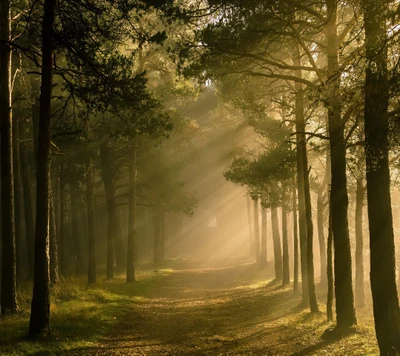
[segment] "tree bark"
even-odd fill
[[[261,225],[261,266],[263,267],[267,266],[267,209],[263,207],[262,206],[261,215]]]
[[[329,207],[329,219],[328,228],[327,251],[327,281],[328,285],[327,292],[327,321],[333,321],[333,303],[334,287],[333,264],[333,243],[332,220],[332,216],[331,211],[332,213],[331,202],[331,195],[329,192],[329,199],[328,203]]]
[[[297,212],[297,199],[296,190],[295,177],[293,177],[292,198],[293,227],[293,242],[294,246],[293,250],[294,254],[294,267],[293,286],[293,290],[297,295],[298,289],[299,266],[299,246],[298,235]]]
[[[58,241],[55,212],[54,201],[51,184],[49,184],[49,193],[50,215],[49,225],[50,231],[50,240],[49,244],[50,248],[50,281],[53,286],[59,283],[59,275],[58,252]]]
[[[365,85],[365,105],[364,109],[367,177],[367,191],[370,243],[370,276],[376,334],[381,355],[397,355],[400,351],[400,314],[396,284],[395,267],[395,252],[390,189],[390,176],[388,154],[388,112],[389,90],[387,60],[387,33],[386,24],[388,12],[388,1],[376,0],[363,0],[364,12],[365,43],[367,63]]]
[[[0,118],[1,152],[1,187],[2,197],[1,201],[2,207],[2,268],[0,308],[2,316],[16,313],[18,309],[16,297],[16,257],[14,203],[14,183],[12,141],[11,89],[11,50],[9,45],[11,24],[9,0],[0,0],[0,110],[1,114]]]
[[[79,192],[79,188],[77,182],[73,182],[70,184],[71,194],[71,215],[72,233],[72,237],[74,256],[74,265],[73,269],[76,274],[80,274],[85,272],[83,257],[82,248],[81,244],[82,238],[80,230],[80,208],[79,199],[80,201]]]
[[[363,180],[362,178],[357,178],[356,199],[355,225],[356,243],[356,254],[355,258],[356,262],[356,273],[355,290],[356,304],[357,308],[361,308],[365,306],[364,279],[364,258],[363,256],[364,252],[363,233],[362,229],[363,217],[364,193]]]
[[[286,285],[290,283],[290,279],[289,258],[289,245],[288,241],[287,222],[287,209],[283,203],[281,211],[282,213],[282,234],[283,260],[283,274],[282,285]]]
[[[307,155],[306,147],[304,110],[304,93],[302,83],[295,83],[296,94],[295,95],[295,116],[296,138],[296,154],[297,176],[298,201],[299,223],[300,256],[301,273],[302,281],[302,303],[305,307],[309,305],[309,300],[307,258],[307,223],[305,197],[305,183],[304,179],[305,175],[304,170],[305,165],[304,160]],[[300,54],[298,49],[293,59],[296,66],[301,65]],[[300,78],[303,76],[300,70],[296,75]]]
[[[256,199],[253,199],[253,207],[254,217],[253,215],[254,221],[254,243],[255,251],[256,263],[259,264],[261,263],[261,259],[260,240],[259,217],[258,204],[258,198],[254,198]]]
[[[108,215],[107,245],[107,259],[106,274],[107,278],[114,278],[114,237],[116,222],[117,217],[116,210],[114,203],[114,194],[113,179],[111,170],[110,153],[110,148],[108,142],[100,144],[100,153],[102,172],[102,176],[104,184],[106,199]]]
[[[250,256],[254,258],[255,258],[255,250],[253,232],[253,226],[251,212],[251,199],[249,195],[246,196],[247,206],[247,214],[248,220],[249,238]]]
[[[28,145],[24,142],[20,142],[20,151],[21,173],[23,193],[23,202],[24,214],[26,237],[27,248],[28,272],[27,276],[29,280],[33,280],[34,262],[34,242],[35,238],[34,233],[34,216],[32,202],[32,197],[28,166]]]
[[[318,189],[317,204],[317,215],[318,237],[319,242],[320,262],[320,268],[321,274],[320,281],[321,285],[325,286],[327,282],[327,271],[326,248],[324,230],[324,208],[323,193],[324,185]]]
[[[131,143],[130,171],[129,192],[129,210],[128,225],[129,223],[128,232],[127,259],[127,283],[135,282],[136,278],[137,253],[136,252],[137,248],[136,227],[136,195],[137,173],[137,139],[133,139]]]
[[[277,282],[281,282],[283,278],[283,273],[282,254],[280,238],[279,229],[278,215],[276,207],[271,207],[271,221],[272,229],[273,245],[274,255],[275,275],[275,279]]]
[[[162,225],[163,213],[161,207],[158,207],[154,209],[153,215],[154,237],[154,263],[157,264],[162,263],[164,260],[164,240]]]
[[[44,12],[42,26],[42,75],[40,101],[40,112],[38,152],[37,179],[36,211],[41,213],[36,214],[35,257],[34,283],[29,332],[29,336],[33,337],[38,335],[45,331],[50,329],[50,302],[49,283],[50,279],[49,272],[49,202],[50,158],[51,160],[50,149],[51,133],[50,129],[53,67],[53,36],[56,0],[44,0]]]
[[[23,234],[22,207],[22,199],[21,201],[22,194],[21,189],[20,166],[19,137],[19,117],[15,115],[13,118],[12,138],[13,152],[13,162],[14,184],[14,200],[15,222],[15,231],[16,253],[16,282],[18,286],[22,278],[23,273],[21,261],[21,246]]]
[[[326,28],[327,36],[328,68],[329,75],[328,96],[328,124],[330,140],[331,164],[331,186],[332,222],[334,249],[334,261],[336,309],[337,321],[336,330],[344,331],[356,323],[356,319],[352,283],[352,268],[350,242],[348,224],[348,202],[346,168],[346,150],[344,136],[344,123],[341,117],[341,111],[342,107],[340,93],[340,70],[338,56],[338,46],[336,22],[337,12],[337,2],[334,0],[326,0],[327,10],[327,24]]]
[[[89,155],[86,160],[86,191],[87,207],[88,229],[88,284],[96,283],[96,247],[95,224],[95,218],[94,195],[93,191],[94,189],[94,173],[93,160],[91,156]]]

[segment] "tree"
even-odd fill
[[[12,140],[11,92],[11,54],[10,41],[11,15],[10,2],[7,0],[1,0],[0,5],[0,108],[1,116],[0,120],[1,148],[1,165],[2,221],[2,240],[3,244],[2,253],[2,263],[1,294],[0,307],[2,316],[16,313],[18,309],[16,297],[16,257],[15,234],[14,199],[14,186]]]
[[[49,242],[49,203],[50,157],[50,146],[51,136],[50,127],[51,111],[53,67],[54,44],[53,40],[56,0],[45,0],[43,7],[44,11],[42,26],[42,62],[40,103],[39,120],[39,128],[37,178],[36,211],[41,213],[36,215],[35,250],[35,259],[34,282],[29,331],[29,336],[34,337],[40,334],[45,330],[50,330],[50,304],[49,281],[49,256],[48,252]]]
[[[387,33],[386,24],[388,12],[388,3],[384,1],[363,0],[365,40],[365,45],[367,64],[364,90],[365,96],[364,118],[365,122],[365,138],[367,193],[370,241],[371,286],[376,334],[381,355],[396,355],[400,350],[400,313],[396,286],[395,267],[396,269],[390,190],[390,185],[388,151],[388,106],[389,94],[387,56]]]

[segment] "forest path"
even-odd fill
[[[201,267],[188,263],[180,269],[154,271],[158,276],[156,282],[142,291],[136,302],[132,302],[120,315],[116,327],[93,348],[83,350],[85,355],[288,355],[333,354],[328,351],[330,345],[320,339],[322,329],[327,327],[324,316],[320,314],[313,317],[306,311],[299,310],[300,297],[294,295],[291,287],[284,288],[267,282],[271,280],[270,270],[261,271],[253,264],[219,267]]]

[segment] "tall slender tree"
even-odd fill
[[[10,0],[0,0],[0,114],[1,156],[1,179],[2,243],[2,270],[0,307],[2,316],[16,313],[18,309],[16,297],[16,257],[15,234],[14,201],[14,186],[12,140],[11,92],[11,54],[10,41],[11,37],[10,32],[11,25]]]
[[[389,164],[388,155],[388,111],[389,91],[387,57],[387,31],[386,27],[388,12],[388,2],[381,0],[363,0],[365,39],[365,46],[367,62],[364,92],[365,96],[364,116],[365,120],[365,137],[367,193],[370,242],[370,260],[371,270],[370,275],[376,335],[381,355],[397,355],[400,351],[400,315],[395,272],[395,253],[390,188]]]

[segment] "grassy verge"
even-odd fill
[[[96,285],[88,286],[84,277],[67,278],[61,281],[60,285],[53,287],[51,294],[51,335],[42,340],[32,341],[25,340],[28,330],[32,285],[22,285],[18,293],[20,311],[18,315],[0,320],[0,355],[14,356],[19,355],[52,355],[79,349],[83,350],[94,345],[98,339],[107,334],[130,307],[135,303],[143,302],[148,291],[156,285],[159,278],[168,273],[168,271],[159,271],[155,273],[146,272],[139,275],[139,281],[133,284],[126,284],[124,277],[120,276],[112,280],[101,279]]]

